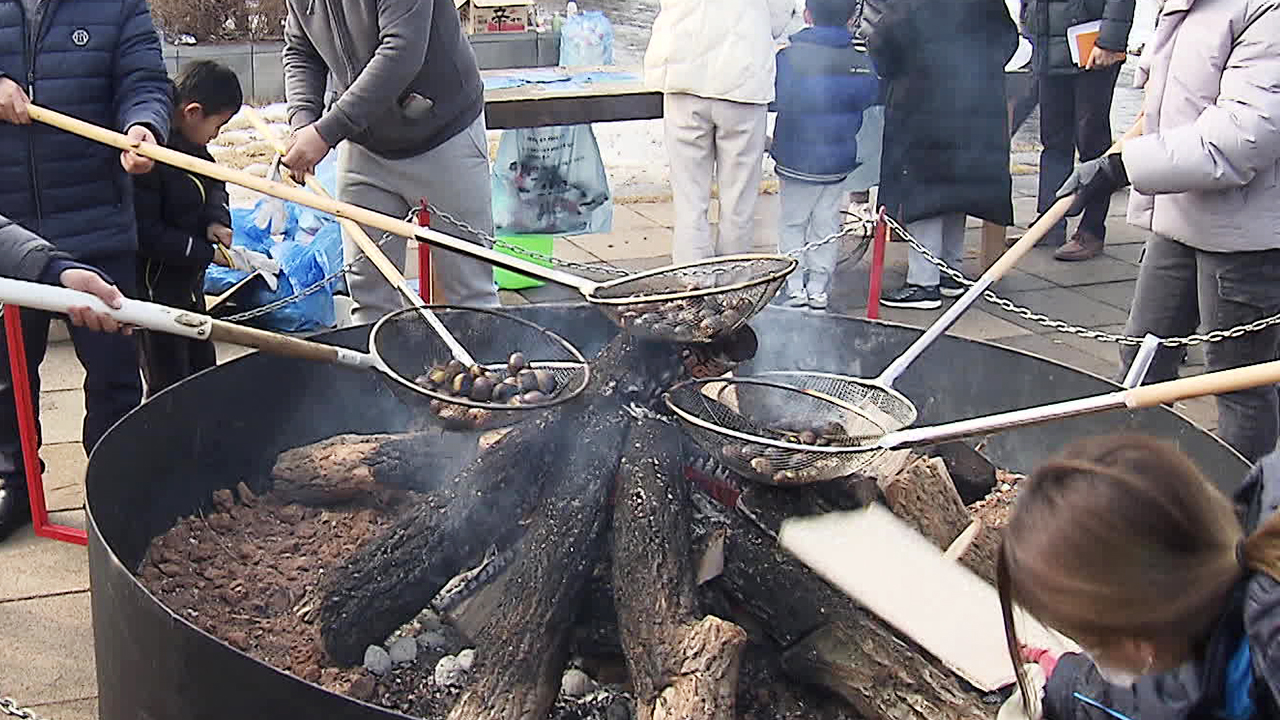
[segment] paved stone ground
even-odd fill
[[[96,717],[96,687],[93,665],[86,552],[81,547],[35,538],[29,529],[0,545],[0,695],[12,695],[54,720],[90,720]],[[1123,224],[1123,200],[1114,202],[1107,255],[1082,264],[1055,263],[1048,249],[1035,249],[998,287],[999,292],[1020,304],[1085,327],[1115,330],[1125,321],[1145,233]],[[46,445],[43,454],[49,466],[46,482],[55,521],[83,525],[83,476],[86,460],[78,442],[83,411],[82,372],[68,343],[53,344],[43,369],[45,391],[41,399]],[[559,241],[556,255],[567,259],[606,262],[635,271],[668,263],[673,209],[669,204],[619,205],[612,234]],[[955,334],[994,342],[1049,357],[1106,377],[1116,372],[1116,347],[1049,330],[984,304],[971,309],[954,330]],[[831,311],[861,315],[866,305],[867,268],[865,261],[840,267]],[[759,206],[757,247],[767,251],[776,241],[777,197],[765,196]],[[1024,225],[1034,219],[1034,175],[1015,178],[1017,221]],[[575,293],[553,285],[517,294],[504,292],[504,302],[523,303],[573,299]],[[896,242],[889,247],[885,284],[899,283],[905,272],[906,245]],[[1207,428],[1216,427],[1216,414],[1212,400],[1197,400],[1178,408]],[[919,326],[934,320],[938,312],[884,310],[886,320]],[[978,241],[976,223],[968,233],[969,263],[973,261]],[[1196,351],[1188,364],[1188,372],[1202,371],[1203,357]],[[222,348],[224,359],[237,351]]]

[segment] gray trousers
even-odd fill
[[[664,98],[664,136],[670,163],[675,216],[673,259],[677,264],[721,255],[749,253],[754,243],[754,214],[762,176],[767,120],[767,106],[710,99],[684,94],[666,94]],[[708,218],[713,176],[718,184],[720,205],[718,243],[713,238]]]
[[[780,176],[780,215],[779,252],[796,258],[801,265],[787,279],[788,291],[793,293],[805,288],[809,295],[826,293],[837,262],[838,242],[829,242],[800,254],[796,251],[808,244],[820,241],[838,232],[840,225],[840,213],[848,197],[843,183],[823,184],[802,181]]]
[[[906,230],[924,247],[935,256],[943,260],[951,267],[958,270],[962,267],[966,215],[959,213],[954,213],[918,220],[906,225]],[[907,280],[908,284],[926,287],[935,287],[939,285],[941,274],[939,268],[912,248],[909,252]]]
[[[1203,252],[1167,238],[1155,237],[1145,244],[1135,295],[1126,327],[1126,334],[1140,336],[1151,333],[1161,337],[1187,336],[1201,327],[1207,330],[1233,328],[1280,312],[1280,250],[1230,253]],[[1275,449],[1280,432],[1280,402],[1275,385],[1217,396],[1219,436],[1252,462]],[[1280,348],[1280,329],[1274,327],[1221,342],[1205,344],[1208,371],[1216,371],[1277,359]],[[1161,348],[1156,354],[1147,375],[1148,384],[1177,378],[1182,354],[1178,349]],[[1122,370],[1127,370],[1138,349],[1123,345],[1120,350]]]
[[[424,197],[432,204],[486,234],[493,235],[490,174],[483,115],[469,127],[441,145],[416,157],[394,160],[383,158],[351,142],[340,144],[337,165],[337,191],[338,199],[398,218],[404,218]],[[490,306],[498,304],[491,265],[433,247],[430,255],[440,290],[449,304]],[[400,293],[392,287],[368,260],[359,261],[346,275],[353,304],[352,318],[356,324],[370,323],[405,306]],[[406,238],[392,235],[381,247],[390,260],[403,271],[406,260]],[[483,242],[433,214],[431,228],[477,243]],[[344,257],[348,263],[361,254],[354,242],[344,232]],[[366,232],[377,242],[384,233],[365,225]]]

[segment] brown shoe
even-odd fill
[[[1103,240],[1085,231],[1079,231],[1072,236],[1070,240],[1055,251],[1054,258],[1061,261],[1084,261],[1095,257],[1102,252],[1104,245]]]

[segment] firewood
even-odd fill
[[[312,444],[287,450],[279,454],[271,473],[274,491],[285,500],[310,505],[336,505],[370,497],[382,500],[394,497],[402,490],[430,492],[456,472],[457,459],[444,451],[438,433],[419,432],[392,434],[348,434],[335,436]]]
[[[620,454],[632,418],[616,409],[591,407],[583,418],[582,436],[591,442],[568,442],[566,456],[548,472],[544,492],[530,515],[521,524],[527,528],[512,549],[513,561],[466,602],[463,615],[475,618],[458,624],[474,641],[480,655],[479,670],[449,713],[448,720],[516,720],[545,717],[557,695],[566,664],[572,626],[577,617],[583,590],[605,548],[602,542],[609,515],[608,502],[618,470]]]
[[[896,475],[881,482],[880,487],[887,505],[895,515],[906,521],[937,546],[945,550],[973,521],[957,491],[943,461],[939,458],[921,458],[914,460]],[[959,560],[990,583],[995,584],[995,563],[999,540],[999,531],[993,528],[983,528]]]
[[[964,441],[955,441],[928,447],[924,451],[927,455],[939,457],[943,460],[958,492],[963,502],[967,505],[982,499],[997,484],[996,469],[991,461]]]
[[[623,645],[636,697],[637,720],[732,720],[734,713],[739,664],[747,636],[741,628],[722,619],[700,614],[697,599],[688,485],[680,475],[680,436],[677,429],[655,420],[641,420],[633,427],[622,461],[617,499],[615,503],[613,561],[614,593]]]
[[[778,546],[773,533],[783,517],[798,514],[771,502],[778,494],[748,489],[738,502],[755,521],[742,512],[730,513],[724,573],[707,584],[707,598],[724,617],[766,633],[768,639],[785,651],[784,666],[794,680],[823,687],[850,702],[867,720],[948,720],[993,718],[997,708],[988,705],[940,663],[894,632],[890,627],[815,574]]]

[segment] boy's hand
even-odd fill
[[[63,271],[58,278],[64,287],[89,293],[95,295],[111,308],[118,309],[122,306],[123,295],[116,287],[108,283],[96,273],[85,269],[74,268]],[[132,333],[132,327],[122,326],[110,315],[97,312],[86,306],[69,308],[68,315],[73,325],[93,330],[113,333],[122,330],[127,335]]]
[[[232,246],[233,234],[232,229],[220,223],[211,223],[207,229],[207,240],[212,243],[216,243],[228,248]]]
[[[23,125],[32,123],[27,111],[29,100],[21,86],[9,78],[3,76],[0,80],[0,119],[9,123]]]
[[[134,175],[146,174],[154,167],[154,160],[132,151],[124,151],[121,155],[121,164],[127,173]],[[141,125],[133,125],[128,128],[126,135],[132,140],[154,144],[156,139],[149,129]]]
[[[291,138],[288,150],[282,160],[283,164],[290,169],[290,173],[295,181],[300,183],[304,182],[306,176],[313,173],[316,165],[328,154],[330,148],[313,124],[304,127],[295,132]]]

